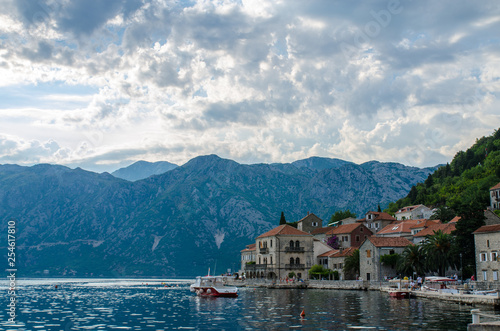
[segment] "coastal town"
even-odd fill
[[[324,227],[322,219],[310,212],[296,223],[296,227],[286,224],[282,224],[260,235],[241,252],[241,268],[239,273],[244,279],[267,280],[276,283],[317,279],[368,281],[386,281],[403,277],[415,281],[422,276],[447,276],[465,282],[462,268],[449,264],[441,275],[436,272],[418,272],[414,269],[408,274],[402,274],[391,260],[391,256],[402,255],[408,247],[422,244],[434,235],[441,234],[452,236],[461,217],[456,216],[446,223],[432,217],[435,211],[424,205],[414,205],[399,209],[393,216],[388,213],[380,211],[368,211],[362,219],[347,218]],[[500,183],[490,188],[490,204],[484,211],[484,225],[474,231],[475,259],[476,274],[471,276],[467,281],[472,281],[478,286],[487,289],[500,289],[499,273],[500,265],[500,217],[494,212],[500,208]],[[346,263],[353,254],[359,254],[359,268],[346,268]],[[317,269],[328,271],[321,274],[313,272]]]

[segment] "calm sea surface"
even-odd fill
[[[240,288],[239,298],[200,298],[189,292],[189,283],[177,280],[81,279],[26,279],[17,281],[18,298],[17,307],[18,316],[16,325],[6,324],[8,299],[6,282],[0,282],[1,297],[0,330],[218,330],[335,330],[358,329],[393,330],[466,330],[467,324],[471,322],[470,306],[423,299],[396,300],[378,291],[293,290]],[[484,312],[495,313],[491,307],[479,307]],[[301,320],[300,314],[303,309],[307,315]]]

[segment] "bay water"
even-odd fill
[[[115,279],[23,279],[17,281],[16,323],[8,323],[8,287],[6,282],[0,282],[0,288],[2,292],[0,316],[0,330],[297,330],[338,330],[361,329],[384,330],[466,330],[471,320],[470,309],[479,308],[486,313],[498,314],[491,306],[475,307],[440,301],[416,298],[408,299],[391,299],[387,293],[374,291],[321,290],[315,289],[284,289],[240,288],[238,298],[212,298],[198,297],[189,291],[189,280]],[[300,314],[304,309],[305,317],[301,318]]]

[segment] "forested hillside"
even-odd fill
[[[445,206],[453,208],[462,203],[474,201],[480,204],[485,208],[489,205],[489,189],[500,181],[500,129],[498,129],[490,136],[481,138],[476,140],[475,144],[465,151],[458,152],[450,163],[437,169],[434,173],[430,174],[424,183],[419,183],[412,187],[408,195],[394,203],[390,203],[386,211],[390,213],[395,213],[399,208],[410,205],[424,204],[430,207],[441,207]]]

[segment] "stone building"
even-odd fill
[[[366,239],[372,235],[372,231],[365,226],[364,224],[360,223],[355,223],[351,224],[347,224],[332,228],[329,232],[326,233],[326,241],[331,237],[336,236],[338,239],[339,247],[344,248],[354,247],[358,248],[362,243]]]
[[[429,219],[432,214],[433,213],[431,209],[424,205],[420,204],[421,205],[407,206],[402,208],[398,210],[395,214],[396,219],[398,220],[421,219]]]
[[[499,282],[500,260],[500,224],[495,225],[485,225],[474,231],[474,237],[476,257],[476,265],[477,279],[478,281]]]
[[[287,225],[281,225],[255,238],[256,240],[256,257],[255,264],[245,264],[245,272],[248,278],[262,278],[277,279],[284,278],[292,272],[299,278],[308,279],[308,271],[315,262],[313,238],[311,234]]]
[[[490,189],[490,207],[493,211],[494,210],[500,209],[500,183],[499,183],[491,188]]]
[[[356,221],[363,224],[368,228],[374,233],[376,233],[386,226],[397,220],[387,213],[370,211],[365,214],[365,218]]]
[[[256,245],[255,243],[253,244],[247,245],[245,249],[241,251],[241,267],[240,271],[241,273],[244,269],[245,271],[245,266],[246,264],[255,263],[256,259]]]
[[[380,257],[387,254],[401,254],[406,246],[410,245],[412,243],[405,238],[395,237],[377,237],[373,236],[365,240],[359,249],[360,251],[360,277],[364,280],[371,280],[378,281],[382,279],[386,276],[389,277],[393,277],[397,275],[396,270],[390,267],[382,265],[380,261]]]
[[[307,216],[306,216],[297,222],[297,229],[305,232],[312,233],[314,230],[322,228],[322,225],[323,221],[318,217],[314,214],[308,212]]]

